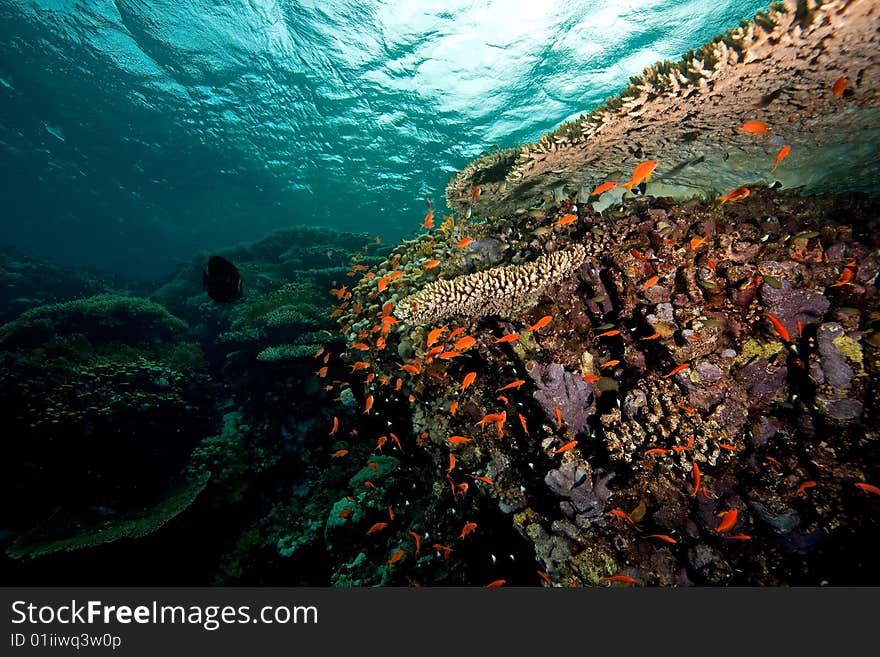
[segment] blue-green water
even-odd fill
[[[483,150],[529,142],[566,119],[589,110],[654,61],[678,56],[767,6],[762,0],[506,1],[463,2],[235,0],[1,0],[0,5],[0,171],[2,242],[60,262],[108,268],[140,277],[161,274],[196,251],[259,238],[275,228],[300,224],[369,231],[393,242],[416,230],[424,212],[426,193],[440,208],[447,179]]]

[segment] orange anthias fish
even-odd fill
[[[403,549],[399,549],[388,559],[388,564],[393,564],[400,560],[405,554],[405,552]]]
[[[459,403],[458,401],[453,401],[450,405],[449,409],[450,413],[454,418],[456,415]]]
[[[880,496],[880,487],[870,484],[863,482],[856,482],[854,485],[864,492],[869,493]]]
[[[465,248],[473,242],[472,238],[467,237],[460,240],[460,241],[456,243],[456,248],[460,249],[464,249]]]
[[[652,534],[647,536],[650,538],[655,538],[670,544],[676,544],[677,540],[668,535],[664,534]]]
[[[430,347],[435,344],[442,334],[446,331],[447,327],[443,326],[438,328],[433,329],[428,332],[426,342],[426,347]]]
[[[843,286],[851,283],[854,273],[853,269],[849,267],[845,267],[842,271],[837,282],[828,287],[834,287]]]
[[[592,192],[590,192],[589,196],[600,195],[609,190],[617,186],[617,182],[611,181],[606,182],[602,183],[595,187]]]
[[[621,575],[614,575],[612,576],[606,576],[601,579],[606,580],[604,581],[619,583],[627,585],[632,585],[638,581],[634,578],[629,576]]]
[[[365,403],[365,409],[362,414],[369,414],[369,413],[373,406],[374,400],[374,399],[373,395],[370,395],[366,398]]]
[[[555,415],[556,417],[557,429],[561,429],[562,425],[562,416],[561,411],[557,405],[554,409]]]
[[[699,491],[700,488],[701,476],[700,470],[696,461],[694,461],[692,465],[692,474],[694,481],[694,488],[691,494],[692,497],[695,497]]]
[[[690,363],[684,363],[674,367],[671,371],[664,375],[662,375],[662,378],[669,378],[680,372],[685,370],[690,367]]]
[[[751,120],[743,123],[738,129],[748,134],[757,134],[770,135],[770,128],[765,122],[758,120]]]
[[[454,550],[449,546],[437,543],[436,543],[431,546],[440,552],[444,555],[444,560],[448,560],[451,552]]]
[[[503,336],[494,340],[494,343],[506,343],[515,341],[519,339],[520,335],[519,333],[512,333]]]
[[[791,145],[785,145],[778,153],[776,157],[775,163],[770,172],[774,172],[784,158],[788,156],[791,150]]]
[[[451,453],[449,455],[449,465],[447,469],[447,473],[451,473],[451,471],[455,468],[456,460],[455,455]]]
[[[653,455],[655,454],[663,456],[667,455],[673,451],[669,449],[659,448],[653,448],[646,451],[644,455]]]
[[[485,588],[497,588],[502,586],[506,583],[506,579],[498,579],[491,582],[487,584]]]
[[[464,327],[460,327],[455,329],[449,334],[448,339],[450,341],[454,340],[457,336],[461,335],[465,330],[465,328]]]
[[[479,481],[488,485],[494,485],[494,481],[490,478],[486,476],[481,476],[467,475],[469,476],[474,479],[474,480]]]
[[[487,425],[491,423],[504,422],[506,419],[506,412],[502,413],[494,413],[486,414],[477,424],[482,429]]]
[[[336,434],[338,430],[339,426],[339,422],[338,417],[334,416],[333,419],[333,423],[331,431],[329,433],[330,437]]]
[[[431,348],[428,352],[425,357],[425,362],[428,363],[433,359],[433,357],[437,356],[443,352],[445,347],[442,345],[438,345]]]
[[[596,382],[603,378],[602,376],[598,375],[586,375],[581,378],[586,382],[590,382],[591,383]]]
[[[817,482],[810,480],[801,483],[798,487],[795,494],[797,496],[805,496],[808,489],[812,488],[817,486]]]
[[[433,218],[434,216],[434,212],[431,208],[427,213],[421,225],[422,229],[423,228],[429,229],[434,228],[434,222]]]
[[[473,522],[467,522],[463,527],[460,538],[463,539],[477,528],[477,523]]]
[[[531,332],[536,331],[548,325],[552,320],[552,315],[546,315],[540,319],[532,325],[527,327],[524,331]]]
[[[530,435],[528,430],[526,418],[520,413],[519,415],[518,413],[518,418],[523,429],[526,434],[526,435]]]
[[[454,350],[459,351],[464,351],[470,348],[476,343],[476,339],[470,336],[466,336],[459,339],[455,342],[453,346]]]
[[[613,330],[608,330],[595,336],[597,338],[607,337],[611,337],[616,336],[620,334],[620,330],[616,329],[611,329]]]
[[[743,199],[749,196],[750,192],[749,188],[743,187],[735,188],[719,199],[722,204],[729,201],[735,201]]]
[[[423,265],[424,269],[431,269],[440,265],[440,261],[436,259],[433,259],[428,261]]]
[[[471,385],[475,381],[476,377],[476,372],[468,372],[463,379],[460,390],[462,392]]]
[[[766,318],[770,321],[779,337],[786,343],[791,343],[791,337],[789,332],[779,318],[770,313],[764,313]]]
[[[388,281],[388,276],[382,277],[378,280],[377,284],[377,288],[378,292],[382,292],[387,289]]]
[[[640,531],[640,529],[636,522],[632,518],[632,517],[621,509],[615,508],[610,511],[609,513],[617,518],[624,520],[630,524],[638,531]]]
[[[380,531],[387,527],[388,523],[384,522],[375,522],[370,528],[367,532],[367,535],[371,535]]]
[[[496,392],[500,392],[506,390],[520,387],[527,382],[524,380],[516,380],[512,382],[501,387],[496,390]]]
[[[557,455],[568,451],[573,448],[577,445],[577,441],[573,440],[565,444],[554,450],[553,454]]]
[[[315,372],[316,375],[320,378],[325,378],[327,375],[329,368],[330,367],[324,366]]]
[[[703,236],[705,237],[697,238],[698,237],[693,238],[689,241],[689,245],[691,250],[696,250],[700,246],[706,243],[708,239],[708,236]]]
[[[658,163],[656,160],[650,160],[637,165],[630,180],[622,185],[626,189],[631,192],[632,188],[640,185],[642,181],[646,182],[650,180],[652,174]]]
[[[721,521],[715,529],[720,533],[725,533],[731,530],[736,524],[738,517],[738,509],[732,509],[723,513]]]
[[[345,295],[347,289],[345,285],[343,285],[339,288],[332,288],[329,290],[330,294],[334,296],[338,299],[343,299]]]
[[[555,222],[554,227],[560,227],[569,225],[577,221],[577,215],[570,213],[563,216]]]
[[[461,436],[451,436],[447,438],[447,442],[453,445],[465,444],[472,441],[472,438]]]
[[[378,451],[381,452],[383,447],[387,442],[387,436],[383,436],[378,437],[376,448],[375,446],[374,451]]]
[[[659,281],[659,276],[656,275],[651,277],[642,284],[641,288],[643,291],[648,289],[656,285]]]
[[[415,554],[418,558],[420,551],[420,536],[414,531],[411,530],[407,533],[413,538],[416,547]]]
[[[480,196],[482,192],[482,191],[481,187],[477,186],[472,189],[471,195],[471,199],[472,201],[476,201]]]
[[[341,449],[336,451],[329,456],[332,458],[339,458],[343,457],[348,454],[348,450],[344,449]]]
[[[847,85],[847,77],[842,76],[837,79],[833,85],[832,90],[833,94],[838,98],[842,98],[846,89]]]

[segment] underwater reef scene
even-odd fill
[[[414,238],[388,244],[375,235],[315,227],[282,228],[254,241],[198,254],[156,283],[61,267],[10,249],[0,253],[0,402],[5,426],[0,439],[0,576],[7,584],[560,587],[689,586],[875,586],[880,584],[876,547],[880,538],[880,200],[877,196],[880,100],[880,4],[855,1],[782,3],[674,63],[659,63],[592,113],[529,144],[483,155],[453,176],[446,191],[447,214],[428,199]]]

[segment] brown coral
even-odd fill
[[[578,268],[587,256],[583,245],[575,245],[564,250],[541,256],[531,263],[499,267],[446,280],[436,281],[418,292],[403,299],[394,311],[397,318],[411,324],[432,324],[457,315],[474,318],[495,315],[509,319],[519,314],[535,303],[550,286],[560,282]]]

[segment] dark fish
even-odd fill
[[[214,300],[220,302],[231,302],[243,295],[244,291],[244,283],[240,273],[236,266],[229,261],[219,256],[212,256],[208,261],[207,266],[203,271],[203,284],[209,296]]]
[[[766,95],[762,96],[758,103],[758,107],[764,108],[768,106],[776,100],[777,100],[781,93],[788,91],[792,88],[785,86],[783,86]]]
[[[631,190],[632,195],[640,195],[638,194],[644,195],[646,190],[646,186],[647,182],[643,180],[639,185]],[[624,198],[626,196],[624,193]]]

